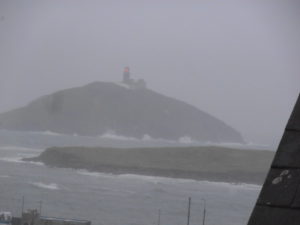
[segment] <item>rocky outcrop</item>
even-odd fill
[[[261,184],[265,177],[269,166],[274,155],[273,151],[251,150],[244,150],[215,147],[153,148],[136,148],[128,149],[106,148],[68,147],[58,148],[60,147],[54,147],[46,150],[37,157],[26,159],[28,161],[37,161],[42,162],[49,166],[58,167],[80,169],[85,169],[91,171],[104,172],[118,174],[137,174],[166,177],[196,179],[194,180],[203,180],[218,181],[240,183],[252,183]],[[252,165],[255,161],[255,166]]]

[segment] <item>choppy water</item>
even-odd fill
[[[207,225],[241,225],[246,224],[251,212],[261,187],[256,185],[243,184],[239,185],[212,182],[130,175],[114,175],[88,172],[83,170],[52,168],[47,167],[40,163],[21,162],[21,158],[37,155],[42,151],[44,147],[54,142],[66,145],[76,142],[73,138],[58,136],[55,140],[55,135],[44,135],[40,138],[36,133],[33,139],[33,134],[19,133],[14,136],[9,132],[1,132],[0,137],[0,172],[0,210],[12,211],[15,216],[20,215],[22,204],[22,196],[25,196],[25,208],[42,208],[42,215],[69,218],[86,219],[91,220],[93,224],[114,225],[150,225],[157,224],[158,210],[161,209],[161,225],[186,225],[188,197],[192,197],[191,225],[201,225],[203,205],[203,198],[206,198],[207,210]]]

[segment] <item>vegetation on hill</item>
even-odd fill
[[[133,89],[127,86],[123,83],[101,82],[95,82],[85,86],[63,90],[50,95],[44,96],[32,102],[27,106],[4,113],[0,114],[0,129],[26,131],[48,131],[71,135],[76,134],[84,136],[99,136],[109,132],[128,137],[142,138],[147,135],[156,138],[175,140],[187,136],[194,140],[206,142],[234,142],[243,143],[244,141],[241,135],[235,130],[220,120],[186,103],[163,95],[146,88]]]

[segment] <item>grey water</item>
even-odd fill
[[[249,184],[235,184],[154,177],[128,174],[124,175],[116,175],[90,172],[82,170],[51,168],[39,163],[22,162],[21,158],[37,155],[47,147],[52,145],[61,146],[91,143],[91,145],[120,145],[126,142],[129,146],[138,144],[136,140],[124,140],[102,139],[97,141],[86,138],[61,135],[0,131],[0,210],[11,211],[14,216],[20,216],[22,209],[22,199],[24,195],[24,209],[37,208],[45,216],[91,220],[92,224],[107,225],[156,225],[158,218],[158,210],[161,210],[161,225],[186,225],[187,219],[188,197],[192,198],[190,225],[201,225],[204,200],[206,200],[206,225],[241,225],[246,224],[260,190],[261,186]],[[147,146],[152,143],[148,141]]]

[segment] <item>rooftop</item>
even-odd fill
[[[247,225],[296,225],[300,224],[300,94],[284,132],[283,136],[268,174],[258,199],[249,221]]]

